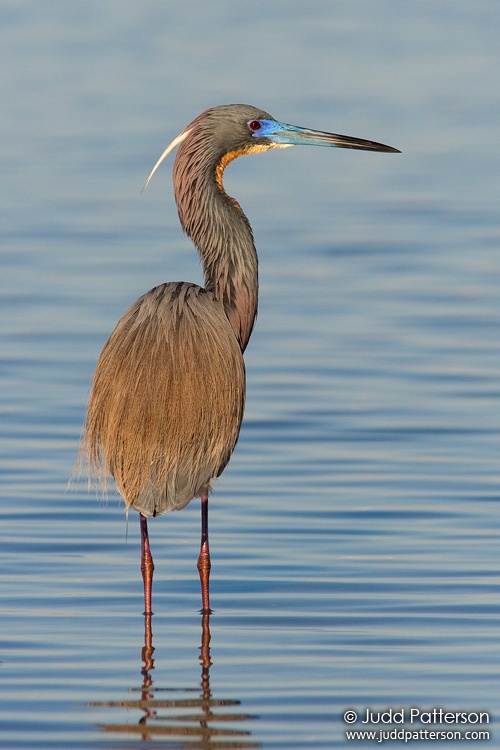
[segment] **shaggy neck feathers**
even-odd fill
[[[243,148],[219,153],[207,147],[208,138],[202,127],[194,127],[187,138],[180,146],[174,166],[173,177],[175,194],[180,220],[184,230],[194,243],[202,261],[206,287],[223,306],[242,351],[244,351],[252,331],[257,311],[258,285],[258,261],[250,224],[238,203],[225,192],[222,181],[224,169],[231,160],[242,154],[255,149]]]

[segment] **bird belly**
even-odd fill
[[[220,474],[229,460],[238,438],[243,414],[245,395],[245,374],[241,350],[222,306],[203,288],[189,283],[170,283],[155,287],[138,300],[122,317],[104,347],[98,362],[90,396],[84,442],[91,464],[105,474],[112,474],[126,504],[148,517],[184,507],[194,497],[208,490],[212,479]]]

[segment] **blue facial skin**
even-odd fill
[[[277,144],[290,145],[298,144],[307,142],[313,146],[316,139],[318,145],[333,145],[324,143],[324,136],[327,135],[318,131],[313,131],[273,120],[260,119],[261,128],[251,134],[257,138],[265,137]]]
[[[266,138],[274,143],[278,145],[301,145],[334,146],[341,147],[346,141],[350,141],[350,147],[354,147],[355,142],[360,143],[359,147],[364,147],[360,144],[367,143],[360,140],[321,131],[313,130],[276,121],[267,119],[262,119],[257,121],[262,125],[256,130],[251,127],[253,137],[258,138]],[[249,121],[249,128],[251,123],[255,123],[255,121]]]

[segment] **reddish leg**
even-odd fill
[[[154,566],[153,560],[150,549],[146,516],[140,515],[141,539],[141,569],[144,585],[145,615],[152,615],[152,585]]]
[[[202,596],[202,614],[211,614],[209,602],[209,579],[211,566],[208,539],[208,491],[201,498],[201,542],[200,553],[197,565],[199,571]]]

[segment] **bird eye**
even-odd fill
[[[253,120],[248,123],[248,125],[251,131],[255,132],[262,128],[262,123],[258,120]]]

